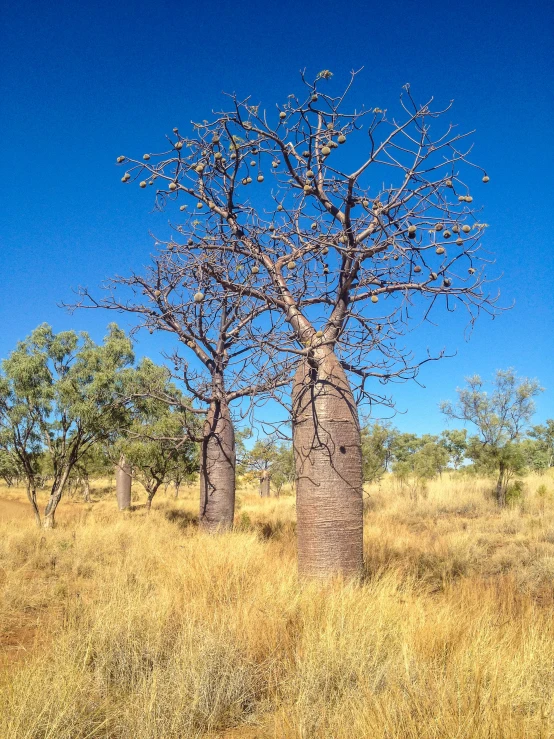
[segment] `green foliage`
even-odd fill
[[[445,402],[441,403],[441,410],[447,417],[471,423],[476,427],[477,436],[470,438],[466,455],[483,471],[498,471],[496,494],[499,505],[506,504],[509,480],[516,474],[524,470],[527,460],[520,442],[535,411],[534,399],[542,390],[538,381],[527,378],[519,378],[513,369],[496,371],[491,394],[486,391],[482,379],[477,375],[467,378],[466,387],[457,390],[458,398],[457,403]]]
[[[361,430],[363,469],[364,482],[374,483],[379,481],[387,470],[390,464],[393,452],[392,447],[398,432],[386,423],[375,422],[364,426]]]
[[[191,407],[189,399],[184,397],[171,381],[167,369],[154,364],[150,359],[143,359],[137,368],[127,370],[124,379],[124,394],[131,402],[129,408],[131,420],[125,433],[113,447],[114,459],[123,454],[133,469],[133,475],[139,479],[146,489],[150,501],[161,485],[168,482],[180,483],[194,474],[199,466],[198,445],[194,440],[200,433],[199,422]]]
[[[112,441],[127,421],[127,411],[122,398],[122,372],[134,360],[130,341],[114,323],[110,325],[103,344],[96,345],[86,333],[67,331],[55,334],[50,326],[42,324],[23,340],[2,364],[3,371],[0,380],[0,446],[20,464],[29,488],[35,490],[44,454],[53,478],[51,496],[47,509],[48,515],[53,513],[73,468],[95,443]]]

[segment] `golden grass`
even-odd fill
[[[0,490],[0,738],[76,739],[88,737],[150,739],[212,736],[227,737],[423,738],[548,737],[554,733],[554,502],[534,496],[538,484],[545,483],[554,494],[553,478],[528,478],[525,504],[500,513],[484,495],[491,482],[447,479],[430,484],[428,497],[414,502],[390,481],[370,490],[366,516],[366,573],[361,583],[299,584],[296,577],[293,498],[259,499],[253,490],[241,491],[236,532],[215,537],[200,533],[195,526],[196,490],[188,489],[178,501],[161,496],[148,517],[141,509],[118,515],[112,495],[89,505],[62,500],[57,530],[39,532],[29,517],[1,515],[3,501],[11,500],[12,512],[23,492]]]

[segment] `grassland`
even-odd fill
[[[93,504],[62,500],[55,531],[37,531],[21,490],[0,488],[0,738],[76,739],[88,737],[148,739],[203,737],[447,738],[548,737],[554,734],[554,479],[528,477],[524,502],[500,513],[486,494],[490,481],[447,478],[431,483],[427,497],[413,500],[390,480],[368,490],[364,578],[356,583],[299,584],[295,573],[294,498],[259,499],[253,490],[241,490],[236,532],[215,537],[200,533],[195,525],[196,490],[187,489],[179,500],[158,496],[149,516],[141,508],[119,515],[107,484],[93,489]],[[539,484],[547,484],[547,498],[535,495]]]

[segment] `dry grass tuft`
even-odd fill
[[[199,531],[196,525],[196,492],[191,488],[177,501],[161,496],[149,517],[140,507],[120,516],[110,495],[91,504],[62,502],[59,528],[49,532],[36,531],[31,517],[14,513],[23,500],[22,491],[0,492],[0,734],[3,739],[68,739],[98,737],[105,739],[175,739],[185,737],[352,737],[469,738],[551,736],[554,731],[552,685],[554,678],[554,500],[534,493],[542,482],[554,493],[552,478],[528,478],[526,499],[517,507],[500,513],[485,495],[490,482],[452,478],[431,483],[426,499],[413,500],[389,480],[370,491],[366,523],[366,572],[360,583],[299,584],[296,577],[294,499],[259,499],[253,490],[241,490],[236,531],[215,538]]]

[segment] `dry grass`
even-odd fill
[[[545,482],[554,495],[554,480],[528,478],[525,503],[500,514],[486,497],[487,481],[442,480],[430,485],[428,497],[414,502],[390,481],[370,491],[366,524],[366,572],[362,583],[298,584],[295,571],[294,504],[292,497],[262,500],[252,491],[241,491],[236,531],[216,538],[198,532],[194,522],[196,491],[189,489],[179,501],[161,497],[149,517],[140,509],[120,516],[110,496],[91,505],[65,501],[60,505],[59,527],[51,532],[36,531],[30,515],[22,517],[23,492],[0,490],[0,736],[4,739],[72,739],[89,737],[151,739],[211,736],[229,737],[422,738],[548,737],[554,734],[554,619],[554,500],[535,497],[536,485]]]

